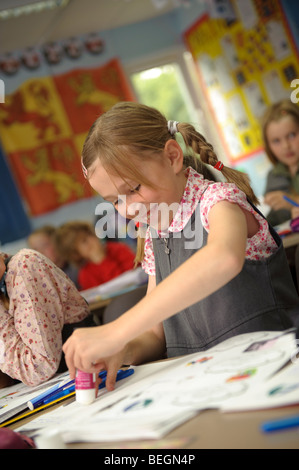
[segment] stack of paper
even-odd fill
[[[162,437],[179,424],[189,419],[201,410],[215,408],[225,411],[231,411],[256,407],[271,407],[299,403],[299,387],[298,366],[291,361],[297,350],[295,332],[291,330],[287,332],[264,332],[250,333],[234,337],[204,352],[192,354],[173,360],[135,367],[135,374],[116,384],[116,390],[110,393],[103,389],[93,404],[86,406],[74,402],[49,413],[41,415],[29,423],[17,429],[32,436],[42,433],[45,428],[54,427],[60,432],[65,442],[82,441],[99,441],[132,440]],[[276,373],[289,362],[290,366]]]
[[[80,293],[85,299],[89,304],[98,300],[103,299],[109,298],[129,291],[135,289],[140,286],[146,283],[148,279],[147,275],[141,267],[126,272],[106,283],[100,285],[96,287],[80,291]]]
[[[47,382],[34,387],[29,387],[21,383],[0,390],[0,426],[21,413],[29,412],[28,402],[53,386],[68,378],[69,376],[68,372],[56,376]]]
[[[291,220],[289,220],[281,224],[274,227],[279,236],[284,236],[289,234],[292,233]]]

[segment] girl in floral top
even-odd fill
[[[113,389],[117,370],[121,364],[137,364],[160,358],[204,350],[234,335],[261,330],[283,330],[297,324],[299,319],[299,299],[291,278],[281,240],[253,205],[257,200],[244,174],[224,166],[217,158],[212,147],[191,124],[168,121],[155,109],[136,103],[118,103],[94,123],[83,146],[82,165],[83,171],[91,186],[105,199],[111,202],[122,215],[148,227],[140,243],[137,257],[149,275],[147,296],[113,322],[95,328],[76,330],[63,346],[71,377],[78,368],[92,373],[104,368],[108,369],[106,385],[109,390]],[[226,182],[214,182],[206,173],[205,164],[224,177]],[[192,154],[187,160],[174,136],[179,131],[187,148]]]
[[[72,324],[83,321],[89,314],[88,306],[68,277],[46,257],[39,253],[28,249],[23,249],[9,259],[3,252],[0,257],[0,279],[6,280],[2,285],[0,303],[0,388],[12,383],[12,379],[16,379],[28,385],[33,386],[46,381],[52,377],[58,369],[62,358],[62,334],[65,324]]]

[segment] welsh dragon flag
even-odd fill
[[[119,101],[129,101],[134,99],[118,61],[115,59],[98,68],[76,70],[57,76],[33,79],[27,81],[11,95],[5,97],[5,103],[0,103],[0,139],[20,192],[28,207],[29,215],[41,215],[68,203],[93,196],[93,192],[83,176],[81,168],[81,152],[84,140],[89,129],[96,118]]]

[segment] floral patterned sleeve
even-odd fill
[[[4,354],[0,366],[1,371],[12,377],[28,385],[33,386],[46,381],[54,375],[58,368],[62,353],[62,337],[61,332],[65,323],[73,323],[83,320],[89,313],[88,306],[73,284],[62,271],[42,255],[32,250],[24,249],[19,252],[9,261],[6,279],[7,290],[9,297],[9,306],[8,311],[0,301],[0,341]]]
[[[209,231],[208,215],[211,208],[217,203],[224,200],[237,204],[242,208],[252,213],[259,223],[259,231],[252,237],[247,239],[246,254],[247,259],[257,260],[265,258],[271,255],[273,252],[277,250],[277,246],[273,238],[270,233],[268,222],[258,213],[254,209],[249,203],[244,192],[238,189],[236,185],[232,183],[214,183],[209,185],[203,195],[200,206],[201,214],[201,218],[204,228]]]

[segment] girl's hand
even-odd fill
[[[282,191],[273,191],[266,194],[264,200],[265,203],[275,210],[286,209],[291,210],[293,206],[282,197],[284,196],[288,196],[287,194]]]
[[[113,384],[118,369],[123,363],[125,354],[124,345],[121,340],[117,335],[118,328],[115,326],[115,322],[110,323],[102,326],[86,328],[79,328],[68,338],[63,347],[67,364],[71,379],[75,378],[75,373],[77,369],[87,372],[94,373],[104,369],[108,370],[107,382],[108,388],[109,384]]]

